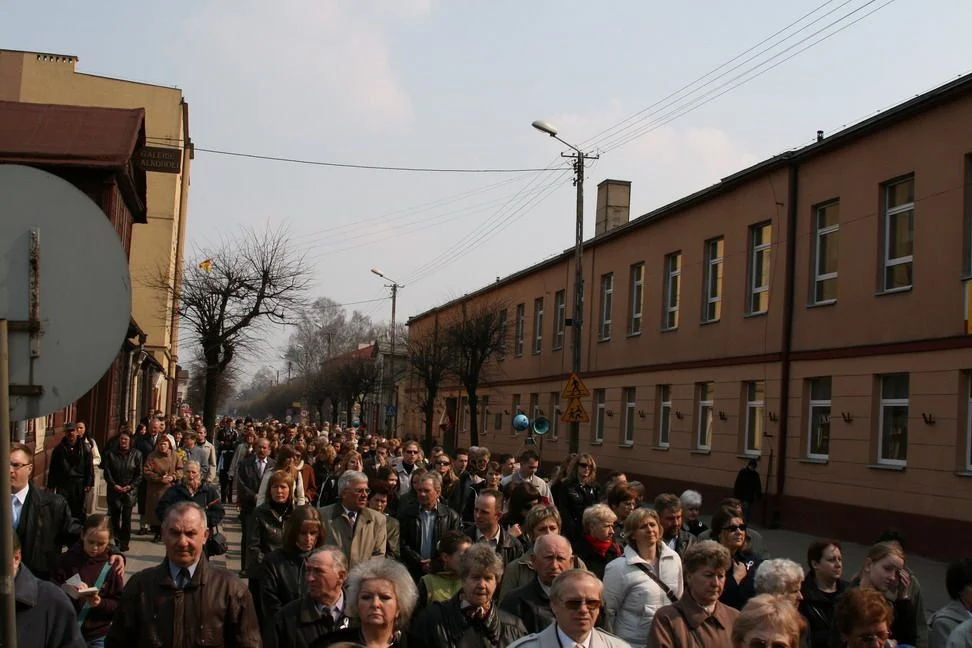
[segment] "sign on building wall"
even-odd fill
[[[183,154],[182,150],[178,148],[158,147],[144,147],[140,152],[138,160],[138,165],[143,171],[150,172],[172,173],[177,174],[181,172],[181,163]]]

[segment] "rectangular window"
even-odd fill
[[[814,218],[813,263],[814,283],[812,289],[812,303],[821,304],[836,301],[837,297],[840,204],[838,200],[815,208]]]
[[[637,415],[636,410],[636,388],[632,387],[623,388],[624,412],[622,423],[622,444],[627,445],[634,445],[634,440],[635,424]]]
[[[555,308],[553,330],[553,349],[557,350],[562,348],[564,343],[566,312],[566,290],[560,290],[555,293]]]
[[[664,293],[664,302],[662,326],[663,330],[672,330],[677,328],[679,323],[679,311],[682,256],[679,251],[665,256],[665,282],[663,287]]]
[[[885,185],[883,226],[884,230],[884,253],[883,290],[889,291],[911,288],[913,277],[914,196],[914,177]]]
[[[534,305],[534,330],[533,353],[538,355],[542,349],[543,312],[543,297],[535,299]]]
[[[593,394],[594,406],[594,416],[592,420],[593,424],[592,435],[593,442],[598,443],[602,443],[604,438],[605,410],[605,389],[596,389]]]
[[[613,273],[608,273],[601,276],[601,307],[600,316],[599,339],[604,340],[611,338],[611,321],[613,294]]]
[[[500,346],[498,354],[498,360],[503,360],[506,354],[507,334],[507,309],[501,309],[499,316],[500,323],[499,324],[501,345]]]
[[[711,381],[697,384],[698,411],[697,414],[697,431],[696,448],[699,450],[711,450],[714,398],[714,385]]]
[[[502,413],[496,413],[494,416],[494,430],[498,431],[502,429],[503,423],[503,417]]]
[[[721,319],[721,309],[723,274],[724,239],[720,237],[706,241],[705,245],[704,266],[704,284],[703,293],[704,297],[702,322],[715,322]]]
[[[529,415],[533,421],[535,419],[540,415],[539,398],[539,393],[530,393],[530,402]]]
[[[746,383],[746,413],[744,454],[761,455],[761,445],[764,432],[765,418],[765,381],[752,381]]]
[[[522,356],[524,345],[525,311],[525,304],[520,303],[516,308],[515,336],[514,355],[517,357]]]
[[[809,403],[808,418],[809,424],[808,435],[807,458],[814,459],[829,459],[829,452],[832,380],[829,376],[809,379]]]
[[[657,388],[658,409],[659,415],[657,444],[660,447],[669,447],[670,439],[672,416],[672,398],[671,385],[659,385]]]
[[[549,418],[551,427],[550,430],[550,436],[551,440],[556,440],[559,436],[559,432],[560,418],[562,413],[560,406],[560,392],[550,392],[550,414]]]
[[[904,374],[883,375],[880,379],[881,395],[879,421],[878,463],[883,464],[901,466],[906,465],[907,455],[909,400],[909,374]]]
[[[640,334],[642,327],[643,303],[644,288],[643,284],[644,280],[644,263],[638,263],[630,266],[630,272],[629,305],[630,313],[628,325],[628,333],[632,335]]]
[[[769,283],[770,279],[771,241],[771,223],[762,223],[750,227],[749,246],[749,276],[747,314],[758,314],[767,312],[769,303]]]
[[[522,412],[520,405],[521,405],[521,398],[520,394],[513,394],[512,409],[512,417]]]

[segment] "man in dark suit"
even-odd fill
[[[464,525],[463,531],[469,537],[472,542],[483,542],[490,545],[502,559],[505,566],[521,557],[524,551],[523,545],[519,540],[504,532],[500,524],[502,495],[498,491],[491,489],[483,489],[475,499],[474,512],[474,523]]]
[[[359,563],[376,556],[384,556],[386,552],[387,536],[385,515],[368,508],[369,489],[367,476],[362,472],[346,470],[338,480],[339,501],[319,510],[326,532],[327,543],[340,547],[352,568]]]
[[[94,471],[91,451],[88,445],[80,440],[76,423],[66,423],[64,436],[52,452],[48,469],[47,482],[48,489],[63,496],[67,502],[73,516],[79,523],[83,523],[86,513],[84,504],[85,494],[91,490],[94,484]]]
[[[417,500],[399,512],[401,554],[403,562],[417,580],[429,572],[436,545],[440,537],[449,530],[461,531],[461,521],[459,515],[440,500],[442,483],[440,474],[433,472],[428,472],[418,478],[415,490]]]
[[[256,441],[254,453],[249,454],[238,463],[236,479],[239,511],[243,530],[242,547],[248,547],[250,519],[256,506],[258,490],[265,473],[274,469],[276,461],[269,457],[270,449],[270,441],[265,438],[261,438]],[[241,554],[241,577],[247,576],[246,551]]]

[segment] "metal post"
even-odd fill
[[[396,406],[395,412],[391,418],[391,437],[397,437],[397,405],[395,383],[395,375],[394,371],[396,346],[396,322],[397,292],[399,285],[394,281],[391,286],[392,294],[391,333],[391,355],[389,363],[389,377],[391,384],[391,405]]]
[[[2,495],[0,505],[0,616],[3,620],[0,636],[3,646],[13,648],[17,647],[16,616],[13,565],[13,516],[11,499],[10,458],[10,427],[8,323],[6,319],[0,319],[0,491]]]
[[[577,151],[574,164],[576,193],[575,269],[574,286],[574,310],[572,324],[572,372],[579,375],[581,368],[582,325],[583,273],[582,265],[583,253],[583,235],[584,207],[583,198],[584,166],[585,156],[581,152]],[[579,452],[579,422],[575,421],[570,423],[569,436],[569,452],[575,454]]]

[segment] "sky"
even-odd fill
[[[396,312],[400,321],[573,247],[575,194],[561,144],[530,127],[541,118],[557,126],[563,139],[601,157],[586,169],[585,237],[593,236],[595,185],[607,178],[632,181],[632,219],[763,159],[811,142],[819,128],[829,134],[972,70],[967,26],[972,23],[972,4],[966,0],[767,0],[678,2],[547,0],[175,0],[151,3],[117,0],[22,2],[0,1],[0,47],[79,56],[78,71],[182,88],[189,105],[191,136],[198,150],[191,171],[187,254],[190,259],[239,234],[242,226],[284,228],[312,274],[311,298],[325,296],[384,321],[391,317],[389,290],[369,270],[375,266],[401,285]],[[383,166],[464,169],[550,169],[509,173],[423,173],[339,168],[220,155],[202,149],[313,161]],[[265,357],[278,357],[286,343],[286,329],[269,332]]]

